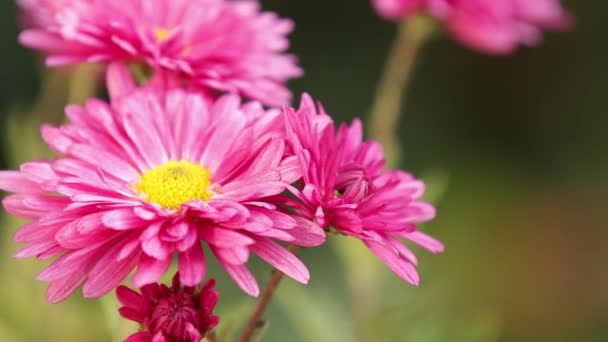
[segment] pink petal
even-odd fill
[[[241,246],[236,246],[238,247],[226,248],[227,249],[214,247],[212,248],[214,253],[218,259],[221,259],[230,264],[235,265],[240,265],[244,264],[248,261],[250,253],[249,252],[249,248]]]
[[[326,234],[324,230],[312,221],[299,217],[295,217],[297,224],[294,228],[289,230],[288,232],[294,239],[290,243],[300,246],[305,247],[314,247],[318,246],[322,244],[326,241]]]
[[[127,230],[137,228],[141,228],[149,224],[134,214],[133,208],[126,208],[124,209],[119,209],[110,211],[104,214],[101,218],[102,223],[107,227],[112,229],[119,230]]]
[[[156,283],[165,272],[166,272],[170,265],[172,260],[171,258],[161,259],[161,260],[147,256],[146,254],[143,254],[140,259],[138,266],[137,271],[133,277],[132,281],[133,285],[139,288],[149,284]]]
[[[137,264],[139,260],[139,253],[135,252],[131,257],[118,261],[116,257],[125,244],[131,240],[127,237],[120,242],[109,248],[96,263],[90,272],[89,277],[83,288],[83,294],[85,298],[97,298],[117,287],[120,282],[124,280]]]
[[[369,240],[364,240],[365,245],[389,267],[394,272],[401,278],[412,285],[418,285],[420,280],[418,273],[414,265],[400,256],[396,250],[391,247],[384,244]]]
[[[242,234],[235,231],[213,227],[205,227],[200,230],[199,235],[201,239],[212,245],[225,248],[228,247],[253,244],[254,240],[247,236]]]
[[[259,295],[259,288],[257,282],[251,273],[245,265],[233,265],[224,261],[218,257],[218,261],[224,269],[243,291],[251,296],[256,297]]]
[[[22,173],[15,171],[0,171],[0,189],[8,192],[21,193],[40,193],[41,191],[40,186],[26,178]]]
[[[438,240],[424,233],[419,231],[415,231],[415,232],[399,235],[411,241],[420,246],[433,253],[440,253],[444,251],[444,245]]]
[[[305,265],[293,254],[283,247],[269,239],[258,239],[254,245],[250,246],[250,250],[264,260],[282,272],[299,282],[304,284],[308,283],[310,276],[309,272]]]
[[[41,134],[44,141],[54,150],[63,153],[67,152],[67,150],[74,142],[69,138],[59,129],[55,127],[48,125],[43,125],[41,128]]]
[[[113,101],[118,99],[125,95],[130,94],[136,87],[135,82],[129,70],[124,64],[120,63],[113,63],[108,66],[106,78],[106,83],[111,100]]]
[[[47,289],[46,296],[47,300],[51,303],[55,304],[60,302],[66,299],[83,283],[86,278],[86,273],[82,272],[78,272],[72,274],[65,278],[60,279],[52,282]]]
[[[206,273],[206,268],[202,244],[195,244],[187,251],[179,253],[178,258],[178,264],[180,275],[180,282],[186,286],[195,286],[201,283]]]
[[[133,309],[142,313],[146,313],[147,309],[145,300],[143,296],[137,292],[125,286],[119,286],[116,290],[117,300],[124,306]]]

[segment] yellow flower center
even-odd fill
[[[157,42],[162,42],[168,38],[170,34],[170,32],[168,29],[160,27],[161,28],[156,28],[154,31],[155,39],[156,37]]]
[[[147,196],[147,201],[159,204],[166,209],[177,209],[184,203],[194,200],[200,200],[205,201],[209,199],[213,196],[213,192],[209,190],[211,183],[211,174],[209,170],[200,165],[186,161],[170,161],[162,165],[147,171],[141,176],[139,184],[134,187],[136,191]]]

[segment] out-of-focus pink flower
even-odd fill
[[[51,303],[63,300],[83,283],[85,297],[98,297],[112,290],[136,267],[133,283],[137,287],[156,282],[169,266],[173,255],[177,254],[181,283],[193,287],[204,279],[206,266],[201,241],[208,245],[220,264],[244,291],[255,296],[259,291],[256,281],[245,265],[251,252],[299,282],[307,283],[310,275],[303,263],[274,240],[280,240],[303,246],[314,246],[324,242],[324,231],[314,223],[282,213],[264,199],[279,194],[301,176],[297,158],[287,155],[283,131],[276,131],[274,121],[283,120],[279,110],[264,110],[260,103],[241,104],[237,95],[227,95],[215,101],[203,97],[199,92],[172,86],[161,73],[148,87],[138,88],[124,65],[110,65],[107,81],[112,104],[95,99],[89,100],[84,107],[68,106],[65,112],[72,123],[59,127],[44,126],[42,130],[43,137],[50,147],[64,155],[51,162],[37,161],[23,164],[19,172],[5,171],[0,173],[0,189],[12,192],[3,202],[7,212],[31,220],[17,232],[15,240],[27,244],[16,256],[45,258],[60,255],[37,279],[51,282],[46,296]],[[251,121],[249,115],[264,119]]]
[[[383,17],[390,20],[398,20],[405,17],[409,16],[415,13],[422,8],[425,3],[425,0],[372,0],[372,4],[373,4],[378,14]]]
[[[297,199],[287,197],[279,198],[285,204],[295,209],[298,214],[315,221],[324,228],[358,238],[399,276],[411,284],[418,284],[419,278],[416,268],[418,262],[413,252],[398,240],[408,240],[434,253],[443,252],[443,245],[438,241],[417,230],[416,223],[428,221],[434,217],[435,211],[431,205],[419,200],[425,189],[424,183],[406,172],[382,169],[385,163],[381,146],[373,141],[362,141],[362,125],[357,119],[349,126],[342,124],[335,133],[334,123],[321,107],[317,109],[310,96],[304,95],[299,110],[285,110],[284,115],[292,150],[298,157],[302,171],[301,189],[291,188]]]
[[[195,287],[183,287],[180,282],[179,274],[175,274],[171,287],[156,283],[143,286],[140,290],[141,294],[124,286],[119,286],[116,291],[117,298],[123,306],[119,310],[120,315],[127,319],[137,322],[142,326],[142,330],[126,338],[124,342],[198,342],[219,323],[219,317],[212,314],[219,297],[218,292],[214,289],[215,281],[212,279],[199,289]]]
[[[572,18],[561,6],[559,0],[405,0],[374,0],[374,4],[379,14],[384,17],[391,20],[401,20],[419,11],[427,13],[444,22],[447,28],[456,39],[475,49],[488,54],[507,54],[512,52],[521,44],[532,46],[537,45],[542,39],[541,29],[556,30],[563,30],[569,28],[572,23]]]
[[[285,84],[290,78],[301,76],[302,71],[296,64],[296,57],[284,53],[290,44],[286,36],[294,29],[292,21],[279,18],[275,13],[261,12],[257,1],[193,0],[87,0],[54,2],[50,0],[24,0],[21,7],[33,13],[25,15],[42,23],[26,30],[20,36],[20,41],[25,45],[48,53],[47,64],[53,66],[87,62],[137,61],[146,63],[155,68],[169,70],[183,77],[220,92],[235,92],[271,105],[282,105],[287,103],[291,95]]]

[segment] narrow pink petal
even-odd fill
[[[109,228],[117,230],[127,230],[137,228],[145,227],[148,223],[139,217],[134,213],[133,208],[126,208],[124,209],[120,209],[109,211],[102,216],[101,219],[103,225]]]
[[[126,161],[115,155],[103,150],[93,148],[91,145],[85,144],[72,144],[68,150],[68,154],[72,155],[80,159],[98,167],[117,178],[127,182],[135,181],[139,176],[139,175],[136,169]]]
[[[34,29],[23,31],[19,36],[19,42],[27,47],[44,50],[64,51],[67,52],[71,50],[76,53],[80,47],[72,42],[62,39],[58,36],[42,30]]]
[[[48,67],[57,67],[86,62],[88,60],[84,57],[79,55],[49,55],[45,60],[45,65]]]
[[[410,205],[408,209],[412,211],[408,214],[408,222],[414,223],[421,222],[425,222],[430,220],[434,218],[436,214],[435,208],[430,204],[423,202],[415,202]]]
[[[314,247],[318,246],[322,244],[326,241],[326,234],[324,230],[312,221],[299,217],[295,217],[297,223],[296,227],[287,231],[294,239],[290,242],[293,244],[304,247]]]
[[[153,220],[153,219],[158,217],[157,213],[153,211],[145,209],[141,207],[135,207],[133,210],[134,214],[141,218],[141,219],[148,220]]]
[[[305,265],[293,254],[283,247],[269,239],[258,239],[254,245],[250,246],[250,250],[264,260],[282,272],[299,282],[304,284],[308,283],[310,276],[309,272]]]
[[[440,253],[444,251],[444,245],[438,240],[420,231],[416,231],[411,233],[399,235],[411,241],[420,246],[433,253]]]
[[[149,238],[141,240],[141,246],[144,253],[152,257],[159,259],[164,259],[168,257],[174,250],[172,244],[162,241],[158,236],[154,236]]]
[[[285,144],[283,140],[274,138],[276,139],[271,139],[267,142],[265,147],[260,151],[256,158],[252,163],[251,167],[245,173],[241,174],[241,177],[249,177],[266,172],[266,170],[273,169],[277,167],[282,159],[285,148]]]
[[[351,209],[347,208],[333,208],[329,210],[331,214],[332,220],[331,224],[336,226],[336,228],[350,232],[358,233],[362,231],[362,221],[359,215],[356,210]]]
[[[282,241],[288,242],[292,242],[296,240],[291,234],[290,235],[291,230],[273,229],[269,229],[262,231],[254,233],[256,234],[254,235],[259,236],[271,238]]]
[[[385,235],[384,239],[403,257],[409,261],[415,266],[418,266],[418,260],[415,254],[406,246],[400,241],[391,237],[386,237]]]
[[[2,203],[6,211],[11,214],[19,217],[31,219],[35,219],[39,218],[43,216],[50,211],[57,210],[62,210],[63,208],[59,208],[55,206],[49,206],[48,210],[42,210],[31,208],[26,202],[26,196],[22,195],[9,195],[2,200]]]
[[[300,162],[297,156],[291,156],[284,159],[280,164],[279,169],[281,176],[281,180],[289,184],[295,183],[297,181],[302,177],[302,171]]]
[[[172,259],[169,257],[165,259],[160,259],[153,258],[143,254],[140,259],[138,266],[137,271],[133,277],[132,281],[133,285],[139,288],[149,284],[156,283],[160,278],[167,270],[171,263]]]
[[[199,233],[199,237],[203,240],[212,245],[225,248],[235,246],[249,245],[254,243],[254,240],[247,236],[232,230],[223,229],[216,227],[203,227]]]
[[[139,252],[135,252],[131,257],[118,261],[116,257],[125,244],[130,241],[130,237],[126,237],[120,242],[109,248],[101,257],[90,272],[89,277],[83,288],[83,294],[85,298],[97,298],[107,293],[119,285],[133,269],[137,265],[140,256]]]
[[[398,252],[390,246],[370,240],[364,240],[365,245],[389,267],[394,272],[401,278],[412,285],[418,286],[420,279],[415,266],[411,263],[400,256]]]
[[[137,322],[141,324],[145,324],[144,323],[149,314],[145,311],[143,313],[139,311],[133,309],[129,307],[120,307],[118,310],[119,314],[123,317],[129,320]],[[118,293],[118,289],[125,288],[124,286],[119,286],[117,290]]]
[[[146,303],[144,297],[139,293],[125,286],[119,286],[116,290],[116,295],[118,300],[123,306],[128,307],[137,311],[146,312],[147,308],[146,307]]]
[[[45,240],[35,243],[31,243],[17,251],[14,256],[16,258],[20,258],[37,257],[42,254],[54,248],[58,245],[56,241],[52,240]]]
[[[34,241],[47,240],[52,240],[57,231],[64,225],[61,224],[57,225],[53,225],[47,226],[32,222],[24,225],[19,228],[13,237],[13,241],[22,243]]]
[[[280,194],[286,189],[286,183],[279,181],[280,175],[276,174],[277,181],[271,181],[255,183],[255,181],[260,178],[258,176],[256,180],[253,179],[241,180],[230,184],[230,186],[225,188],[225,192],[222,192],[221,196],[239,202],[258,199],[263,197],[267,197]]]
[[[221,259],[230,264],[235,265],[240,265],[244,264],[248,261],[250,253],[249,252],[249,247],[238,246],[231,248],[220,248],[214,247],[212,248],[214,253],[218,259]]]
[[[111,100],[114,101],[126,95],[131,93],[136,87],[133,77],[128,69],[124,64],[120,63],[113,63],[108,66],[106,78],[106,83]]]
[[[187,251],[179,253],[178,258],[178,265],[181,283],[187,286],[195,286],[201,283],[206,273],[206,268],[204,255],[202,245],[200,244],[195,244]]]
[[[254,277],[245,265],[233,265],[224,262],[220,260],[222,267],[244,292],[251,296],[256,297],[259,295],[259,287]]]
[[[28,162],[20,165],[20,170],[24,176],[31,181],[43,185],[53,185],[57,182],[58,176],[54,171],[51,164],[47,162]]]
[[[72,139],[69,138],[59,129],[50,125],[43,125],[41,128],[41,134],[44,141],[54,150],[62,153],[66,153],[69,147],[74,143]]]
[[[100,225],[92,227],[91,233],[84,234],[80,232],[79,228],[78,221],[74,221],[62,227],[55,235],[55,239],[63,248],[72,249],[84,248],[100,242],[112,239],[120,233],[111,230],[105,229]]]
[[[72,274],[87,271],[90,269],[99,256],[101,244],[96,244],[90,247],[72,251],[69,251],[57,259],[49,266],[40,273],[36,278],[37,280],[46,281],[53,281],[68,277]]]
[[[197,229],[194,224],[190,224],[187,233],[178,241],[175,244],[176,249],[180,252],[183,252],[191,248],[199,239]]]
[[[15,171],[0,171],[0,189],[8,192],[21,193],[39,193],[42,191],[39,185],[31,181],[25,177],[22,173]]]
[[[60,302],[68,298],[85,280],[87,275],[85,272],[79,271],[61,279],[53,281],[47,288],[46,297],[49,302],[55,304]]]
[[[137,239],[133,239],[133,240],[125,244],[119,252],[117,256],[117,260],[120,261],[128,257],[132,254],[134,250],[141,246],[141,242]],[[142,256],[144,255],[146,254],[142,254]]]

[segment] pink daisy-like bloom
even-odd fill
[[[296,210],[299,215],[313,220],[326,229],[358,238],[391,269],[400,277],[409,283],[418,285],[419,278],[416,268],[418,261],[413,252],[398,240],[406,239],[434,253],[442,252],[444,247],[439,241],[417,230],[416,223],[428,221],[434,217],[435,211],[431,205],[419,200],[425,189],[424,183],[403,171],[382,169],[385,163],[381,146],[375,141],[362,141],[362,124],[356,119],[349,127],[343,123],[335,133],[334,123],[321,107],[317,109],[311,98],[305,95],[298,110],[286,110],[284,114],[291,147],[299,159],[302,170],[301,189],[290,187],[297,199],[283,197],[278,199]]]
[[[199,342],[210,331],[218,325],[219,317],[212,314],[219,297],[218,292],[214,289],[215,281],[212,279],[206,282],[200,289],[195,287],[185,287],[181,285],[179,274],[175,274],[171,287],[156,283],[143,286],[140,290],[141,294],[124,286],[119,286],[116,291],[117,298],[123,306],[119,310],[120,315],[141,325],[142,330],[126,338],[124,342]]]
[[[15,235],[15,240],[26,244],[16,257],[58,258],[37,277],[50,283],[46,296],[51,303],[63,300],[82,284],[84,297],[98,297],[112,290],[136,267],[132,282],[137,287],[156,282],[169,266],[173,255],[177,255],[181,283],[188,287],[199,284],[206,274],[202,242],[208,246],[224,269],[246,293],[255,296],[260,292],[256,281],[245,265],[251,252],[299,282],[306,283],[310,276],[301,261],[274,240],[279,240],[302,246],[315,246],[324,242],[324,231],[312,222],[283,213],[264,199],[280,194],[301,175],[297,159],[286,154],[284,134],[273,129],[276,120],[282,120],[280,110],[264,110],[260,103],[241,104],[237,95],[227,95],[215,101],[209,100],[196,91],[170,86],[161,74],[149,87],[137,88],[125,65],[110,65],[107,81],[112,104],[90,99],[84,107],[68,106],[65,112],[72,123],[59,127],[43,126],[43,137],[50,147],[64,156],[50,162],[37,161],[23,164],[19,171],[0,172],[0,189],[15,193],[3,199],[4,206],[8,213],[31,220]],[[265,119],[250,121],[249,116]]]
[[[23,3],[40,3],[41,7],[21,6],[34,13],[28,17],[44,18],[45,25],[25,30],[20,36],[21,43],[29,47],[48,52],[47,65],[53,66],[89,62],[138,61],[156,68],[168,70],[204,86],[222,92],[234,92],[260,101],[269,105],[282,105],[287,103],[291,95],[285,84],[289,79],[301,76],[302,71],[296,64],[296,57],[284,53],[290,44],[286,37],[293,29],[292,21],[279,18],[275,13],[261,12],[257,1],[193,0],[109,0],[63,1],[63,6],[44,6],[49,0],[30,0]],[[56,12],[49,15],[50,7]]]
[[[424,12],[444,22],[454,38],[467,45],[479,51],[490,54],[510,54],[521,44],[531,46],[538,45],[542,39],[541,29],[556,30],[564,30],[572,26],[572,18],[561,6],[559,0],[411,0],[374,0],[374,4],[378,14],[390,20],[401,20],[420,12]]]

